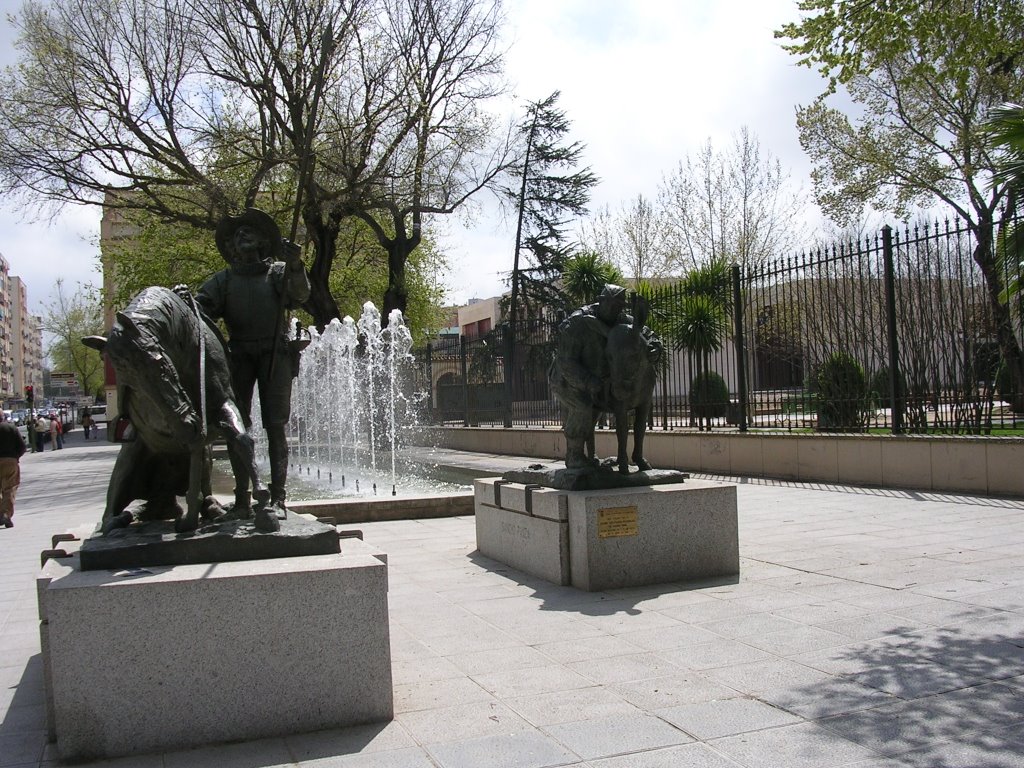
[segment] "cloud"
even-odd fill
[[[816,73],[797,67],[775,39],[772,31],[797,15],[792,0],[708,3],[704,0],[519,0],[509,4],[508,73],[521,104],[561,91],[560,105],[572,122],[572,138],[588,145],[585,160],[602,180],[592,195],[592,208],[608,205],[615,209],[640,193],[652,199],[663,176],[710,139],[716,148],[725,148],[743,125],[761,141],[762,150],[775,155],[792,173],[796,184],[809,188],[809,165],[798,143],[793,106],[811,101],[823,87]],[[452,294],[456,301],[503,290],[497,273],[510,271],[514,232],[490,226],[457,235],[471,243],[476,258],[468,259]],[[486,263],[470,276],[474,264]]]

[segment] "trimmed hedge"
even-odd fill
[[[721,418],[726,416],[730,398],[728,386],[722,376],[712,370],[695,375],[690,384],[689,397],[691,412],[698,418]]]

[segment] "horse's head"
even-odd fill
[[[162,324],[151,324],[145,316],[134,318],[130,312],[116,312],[116,320],[107,337],[88,337],[82,340],[85,344],[106,354],[116,374],[118,385],[127,389],[135,403],[131,415],[143,434],[149,429],[164,436],[184,444],[192,444],[201,434],[201,425],[191,397],[184,386],[178,368],[161,336]]]

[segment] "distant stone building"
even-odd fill
[[[113,255],[116,248],[139,234],[139,228],[127,220],[122,210],[108,205],[104,205],[100,225],[100,252],[103,280],[103,288],[105,299],[103,309],[104,328],[110,328],[114,321],[116,307],[112,304],[109,297],[116,295],[117,277]],[[106,401],[108,408],[107,417],[112,418],[117,412],[117,394],[116,379],[108,358],[104,355],[104,378]]]

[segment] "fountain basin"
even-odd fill
[[[474,494],[471,490],[448,494],[425,494],[417,496],[389,496],[369,498],[364,497],[299,501],[289,503],[288,508],[294,512],[312,515],[318,518],[333,518],[336,525],[348,525],[357,523],[464,516],[474,516]]]

